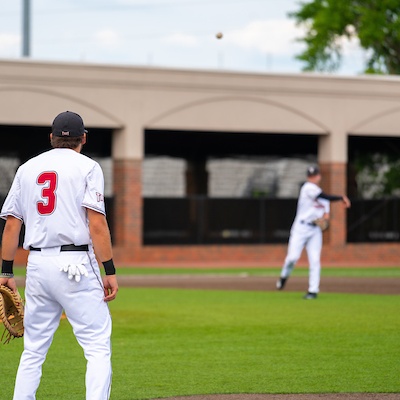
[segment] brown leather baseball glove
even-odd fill
[[[317,226],[323,231],[327,230],[329,227],[329,220],[324,218],[319,218],[315,220],[314,219],[313,224]]]
[[[5,330],[2,335],[1,340],[4,344],[9,343],[11,339],[22,337],[24,333],[23,319],[24,315],[23,301],[21,297],[18,292],[16,293],[6,286],[0,284],[0,318],[3,324],[4,324]]]

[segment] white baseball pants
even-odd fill
[[[287,254],[281,273],[281,277],[285,278],[289,277],[295,265],[300,257],[304,247],[306,248],[309,264],[309,285],[308,292],[313,293],[318,293],[319,289],[321,265],[320,259],[322,247],[322,232],[318,227],[306,226],[301,226],[293,228],[290,235]]]
[[[84,355],[87,361],[86,376],[86,400],[109,400],[111,382],[111,347],[110,343],[111,327],[111,318],[107,304],[103,300],[104,296],[103,287],[98,265],[94,256],[93,252],[61,252],[57,248],[38,251],[31,251],[28,259],[26,287],[25,293],[24,348],[17,374],[13,400],[34,400],[41,379],[42,367],[55,332],[58,327],[63,308],[72,327],[77,340],[84,351]],[[89,272],[89,277],[82,276],[80,282],[69,280],[67,274],[59,269],[66,264],[83,264]]]

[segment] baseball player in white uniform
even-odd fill
[[[282,269],[280,277],[276,284],[278,291],[283,289],[296,263],[300,257],[304,246],[307,252],[309,263],[309,284],[308,293],[303,297],[306,299],[316,299],[319,292],[320,274],[321,267],[320,258],[322,247],[322,231],[313,221],[322,218],[329,219],[329,201],[342,201],[346,208],[350,207],[350,202],[347,196],[326,195],[319,186],[321,175],[318,166],[310,166],[307,170],[307,180],[302,187],[299,195],[296,215],[290,233],[287,255]]]
[[[105,216],[103,172],[97,162],[79,153],[86,142],[86,132],[81,116],[69,111],[60,114],[54,120],[50,137],[53,149],[36,156],[19,167],[8,195],[2,208],[0,216],[6,220],[2,244],[2,270],[0,276],[0,283],[17,290],[13,274],[13,261],[17,248],[21,225],[25,223],[24,249],[30,250],[26,275],[24,333],[24,348],[17,374],[13,400],[34,400],[40,381],[43,363],[64,310],[87,360],[86,381],[86,400],[109,400],[112,373],[110,338],[112,326],[107,302],[115,299],[118,287],[112,256],[110,234]],[[101,277],[95,255],[104,264],[105,276]]]

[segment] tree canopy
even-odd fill
[[[305,2],[300,2],[300,9],[288,15],[296,20],[297,25],[305,27],[306,35],[298,40],[306,44],[306,50],[295,58],[305,62],[304,71],[332,71],[337,69],[340,65],[342,58],[344,38],[351,39],[358,38],[362,48],[366,50],[366,60],[365,73],[400,74],[400,0],[313,0]]]
[[[400,178],[400,161],[396,154],[387,154],[376,152],[371,153],[360,154],[355,158],[354,163],[356,174],[356,178],[358,194],[361,198],[378,198],[395,196],[400,197],[400,190],[399,186]]]

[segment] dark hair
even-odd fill
[[[52,135],[51,140],[51,146],[54,148],[61,148],[76,149],[82,142],[83,135],[78,137],[60,137]]]

